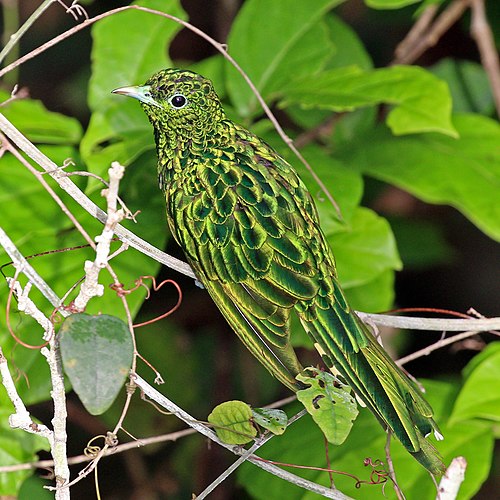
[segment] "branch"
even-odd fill
[[[500,117],[500,63],[498,53],[496,49],[494,37],[486,16],[484,0],[470,0],[472,17],[471,22],[471,34],[477,45],[481,57],[481,61],[489,80],[498,116]]]
[[[52,386],[51,395],[54,405],[54,416],[52,420],[53,430],[51,431],[47,428],[33,423],[20,398],[11,398],[17,413],[9,419],[11,427],[19,427],[28,432],[38,431],[38,427],[43,430],[42,435],[48,439],[54,461],[54,468],[56,485],[61,486],[69,481],[69,469],[66,450],[67,446],[66,420],[67,415],[65,395],[64,378],[61,361],[53,326],[47,317],[42,313],[28,296],[31,285],[29,284],[23,289],[16,279],[8,278],[10,287],[15,289],[18,300],[18,309],[33,318],[43,327],[45,332],[44,336],[48,341],[50,348],[42,347],[41,352],[47,360],[49,367]],[[69,491],[57,489],[56,500],[69,500]],[[3,380],[9,382],[8,378],[5,373],[2,373]],[[1,365],[5,365],[5,369],[8,373],[6,361]]]
[[[246,454],[247,450],[232,446],[220,441],[216,434],[209,428],[195,419],[190,415],[151,386],[136,373],[131,375],[135,383],[141,390],[146,395],[158,404],[182,420],[195,430],[209,438],[212,441],[227,449],[233,453],[238,455],[242,455]],[[279,477],[300,487],[319,494],[325,497],[340,500],[348,500],[349,498],[339,491],[330,489],[302,478],[271,464],[264,461],[255,455],[250,455],[247,460],[270,473]],[[259,446],[263,444],[259,442]]]
[[[52,3],[57,2],[57,0],[45,0],[31,15],[26,21],[18,30],[15,34],[12,35],[7,43],[0,53],[0,63],[1,63],[24,34],[31,26],[43,13]]]
[[[40,276],[28,262],[9,237],[0,225],[0,244],[9,256],[12,261],[15,268],[20,270],[29,280],[55,308],[61,307],[62,302],[61,300],[57,295],[45,281]],[[64,315],[64,311],[60,312]]]
[[[464,339],[473,336],[477,334],[477,331],[467,331],[448,338],[442,339],[433,344],[397,360],[396,363],[400,366],[418,358],[429,355],[431,352]]]
[[[476,332],[495,330],[500,330],[500,317],[484,319],[459,319],[439,318],[409,317],[392,315],[357,312],[358,316],[365,321],[373,322],[380,326],[386,326],[404,329],[419,330],[446,331],[461,331],[472,330]]]
[[[36,434],[47,439],[52,449],[54,439],[53,432],[43,424],[38,424],[33,421],[22,400],[19,396],[8,367],[7,361],[0,346],[0,373],[2,384],[5,388],[8,396],[14,407],[15,413],[9,416],[9,426],[14,429],[19,428],[29,433]]]
[[[460,487],[464,479],[467,466],[467,460],[463,457],[455,457],[452,461],[445,474],[439,484],[437,499],[442,500],[455,500],[457,496]]]
[[[6,136],[39,165],[53,178],[64,191],[68,194],[84,209],[91,215],[102,223],[106,222],[107,217],[106,213],[95,204],[63,173],[55,163],[44,154],[34,145],[0,112],[0,127]],[[195,279],[197,279],[189,265],[163,252],[118,224],[115,229],[115,233],[118,238],[138,250],[170,268]]]
[[[35,57],[46,50],[81,30],[106,17],[128,10],[137,10],[169,19],[181,25],[185,28],[193,32],[208,42],[228,60],[242,76],[253,92],[264,111],[282,139],[311,174],[321,189],[337,211],[340,220],[342,217],[338,205],[320,178],[312,168],[287,135],[252,81],[235,60],[228,54],[226,45],[220,43],[195,26],[175,16],[156,10],[136,5],[133,5],[114,9],[84,21],[77,26],[63,33],[17,60],[0,71],[0,77],[25,62]]]
[[[103,191],[107,201],[107,216],[102,233],[94,239],[97,241],[96,252],[96,256],[94,261],[86,261],[84,266],[85,270],[85,279],[81,286],[80,291],[74,302],[74,307],[79,311],[84,311],[87,304],[92,297],[102,296],[104,293],[104,286],[98,282],[100,271],[107,266],[110,254],[111,243],[118,223],[125,217],[125,213],[123,209],[117,210],[117,202],[119,183],[125,173],[125,167],[114,161],[108,171],[110,179],[109,188]]]
[[[469,5],[470,0],[454,0],[439,16],[424,34],[421,29],[418,34],[421,36],[417,39],[412,33],[412,45],[410,45],[404,40],[399,47],[407,51],[400,50],[396,53],[396,57],[391,64],[410,64],[420,57],[426,50],[435,45],[444,34],[462,15]],[[428,13],[423,12],[427,17]],[[428,25],[428,18],[426,22]]]

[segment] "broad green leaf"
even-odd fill
[[[339,68],[354,65],[364,70],[368,70],[372,69],[373,65],[371,58],[355,30],[338,16],[330,12],[324,18],[329,34],[330,39],[336,49],[327,62],[326,69]]]
[[[232,27],[228,40],[229,51],[259,90],[265,95],[268,90],[277,89],[280,83],[300,72],[300,74],[315,73],[326,61],[329,49],[326,28],[318,22],[326,12],[343,1],[341,0],[317,0],[311,3],[298,0],[274,0],[270,2],[263,0],[250,0],[245,2]],[[257,100],[245,81],[233,68],[227,66],[227,84],[230,97],[239,114],[246,117],[251,115],[257,110]]]
[[[92,75],[90,80],[88,100],[91,111],[101,111],[115,102],[117,96],[110,95],[113,89],[122,86],[142,84],[154,73],[171,65],[167,51],[168,44],[182,27],[173,21],[157,15],[139,11],[127,11],[106,18],[95,24],[92,29],[93,44],[92,51]],[[178,0],[144,0],[136,3],[142,6],[157,10],[185,19],[185,14]]]
[[[59,342],[64,369],[73,387],[86,409],[93,415],[103,414],[111,405],[124,385],[132,363],[134,348],[129,328],[122,320],[113,316],[105,315],[92,316],[87,314],[73,314],[65,319],[58,332]]]
[[[398,253],[395,240],[388,221],[371,210],[363,207],[358,207],[354,214],[351,224],[338,232],[326,235],[336,257],[338,274],[342,285],[346,288],[363,285],[376,278],[379,274],[388,270],[400,270],[402,265]]]
[[[463,420],[478,419],[484,419],[500,423],[500,342],[493,342],[479,355],[473,360],[475,367],[471,370],[465,369],[469,372],[462,389],[457,398],[450,420],[450,425]],[[498,390],[494,390],[495,386]]]
[[[440,134],[426,134],[408,137],[394,138],[383,126],[362,138],[347,145],[337,151],[336,157],[349,166],[381,180],[391,183],[411,193],[429,203],[448,204],[459,210],[490,237],[500,240],[500,203],[498,203],[498,192],[500,185],[500,126],[497,122],[478,115],[455,115],[454,124],[460,135],[459,139],[453,139]]]
[[[356,399],[351,393],[351,387],[338,380],[335,376],[328,372],[324,372],[313,368],[307,368],[295,378],[309,387],[297,391],[297,398],[304,406],[315,422],[320,428],[329,442],[336,445],[342,444],[347,437],[358,414]]]
[[[229,401],[220,404],[214,408],[208,417],[208,422],[213,425],[219,439],[227,444],[245,444],[253,440],[257,434],[257,430],[252,424],[252,411],[249,405],[241,401]]]
[[[320,74],[310,75],[297,80],[292,80],[281,89],[282,105],[297,104],[310,108],[329,109],[333,111],[349,111],[360,107],[371,106],[383,103],[394,105],[387,117],[387,124],[396,135],[434,131],[456,138],[457,133],[451,121],[451,99],[447,84],[422,68],[411,66],[397,66],[369,71],[364,71],[356,66],[328,70]]]
[[[494,109],[494,102],[488,77],[483,67],[478,63],[470,61],[445,58],[440,60],[437,64],[431,67],[430,71],[438,77],[448,83],[453,103],[453,111],[459,113],[474,112],[486,115],[490,115]]]
[[[252,408],[253,421],[259,426],[270,431],[271,432],[276,435],[280,435],[285,432],[288,422],[288,418],[285,412],[279,409],[265,408]]]
[[[339,206],[343,221],[349,225],[361,200],[363,189],[363,180],[359,173],[344,167],[344,165],[318,146],[310,145],[301,151],[315,173],[322,181]],[[297,159],[288,152],[287,158],[294,166],[313,197],[318,210],[322,229],[327,234],[337,231],[342,230],[344,224],[339,223],[337,212],[307,168]]]
[[[395,298],[394,284],[395,278],[395,273],[393,269],[387,269],[379,274],[371,280],[357,286],[349,287],[345,288],[345,292],[348,302],[354,310],[366,312],[381,312],[389,310],[393,307]]]
[[[53,112],[47,110],[41,101],[29,99],[15,99],[0,110],[29,140],[35,143],[70,145],[74,145],[78,143],[82,134],[82,129],[80,123],[74,118]],[[0,101],[3,101],[10,96],[1,90],[0,95]]]
[[[52,500],[54,497],[53,493],[44,487],[48,485],[49,482],[46,478],[45,480],[35,475],[32,475],[25,480],[22,484],[19,490],[17,500]]]
[[[130,99],[124,99],[102,112],[96,112],[91,115],[89,125],[81,142],[80,147],[81,153],[89,171],[104,178],[112,161],[118,161],[123,165],[128,166],[144,152],[154,149],[154,140],[151,126],[138,103]],[[99,181],[95,179],[90,179],[87,194],[102,187]]]

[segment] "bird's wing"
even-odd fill
[[[196,165],[196,170],[188,177],[198,183],[196,196],[192,196],[185,185],[167,197],[167,209],[172,218],[171,227],[197,275],[232,327],[252,353],[278,378],[289,387],[297,389],[298,384],[294,377],[301,369],[289,341],[289,323],[291,311],[298,302],[307,301],[316,296],[321,286],[318,282],[318,262],[308,242],[314,239],[317,228],[315,209],[305,188],[291,167],[266,145],[250,136],[235,142],[233,146],[224,150],[215,150]]]

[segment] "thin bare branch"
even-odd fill
[[[435,45],[454,23],[458,21],[467,8],[470,0],[454,0],[438,17],[425,33],[420,33],[420,38],[415,39],[412,46],[407,46],[407,51],[403,54],[397,54],[392,64],[410,64],[420,57],[426,50]]]
[[[195,419],[181,408],[156,390],[137,374],[133,374],[133,378],[135,383],[147,396],[165,409],[214,442],[234,453],[238,455],[246,454],[247,450],[232,446],[222,442],[211,429]],[[259,460],[256,455],[251,455],[247,460],[252,463],[272,474],[305,489],[319,494],[327,498],[331,498],[341,500],[346,500],[350,498],[337,490],[331,490],[320,485],[304,479],[267,462]]]
[[[489,80],[498,116],[500,119],[500,62],[498,53],[496,47],[494,37],[486,16],[485,4],[484,0],[470,0],[472,17],[471,24],[471,34],[477,45],[481,57],[481,61]]]

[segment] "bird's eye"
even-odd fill
[[[181,94],[176,94],[171,97],[170,97],[168,101],[171,105],[173,107],[177,109],[180,109],[186,106],[187,102],[188,102],[185,96]]]

